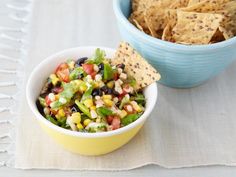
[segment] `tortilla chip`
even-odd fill
[[[143,29],[141,30],[148,34],[150,34],[149,28],[147,27],[144,17],[144,12],[138,11],[136,11],[132,13],[129,19],[131,22],[132,23],[138,28],[139,28]]]
[[[153,37],[161,38],[164,29],[168,23],[175,24],[176,20],[176,11],[177,10],[168,8],[170,6],[177,1],[180,2],[179,0],[173,2],[173,1],[162,0],[155,3],[147,9],[144,16],[146,24],[148,27]]]
[[[230,30],[226,30],[224,27],[220,26],[219,25],[219,30],[223,35],[225,39],[229,39],[233,37],[234,37],[233,31],[232,33]]]
[[[165,15],[165,9],[162,9],[158,6],[153,6],[149,7],[145,14],[145,21],[147,26],[150,31],[152,36],[157,38],[161,38],[162,32],[165,26],[166,26]]]
[[[212,38],[216,31],[220,25],[221,20],[222,21],[223,17],[222,15],[216,14],[202,13],[188,12],[178,11],[177,14],[177,23],[172,32],[173,34],[173,39],[177,42],[181,42],[195,44],[208,44]]]
[[[205,1],[203,0],[189,0],[189,2],[187,6],[191,6],[198,3],[202,1]]]
[[[172,32],[172,28],[170,24],[167,24],[164,30],[163,29],[163,34],[161,39],[166,41],[173,42],[175,41],[173,41]]]
[[[144,32],[143,27],[139,24],[137,20],[133,19],[133,22],[138,29]]]
[[[221,25],[225,30],[228,34],[226,35],[233,37],[235,34],[236,36],[236,1],[233,1],[226,3],[223,8],[225,12],[225,16],[221,24]],[[230,35],[233,34],[233,36]]]
[[[184,44],[206,44],[207,40],[210,43],[219,42],[236,36],[236,0],[132,0],[132,4],[133,12],[130,19],[135,26],[142,31],[155,37],[161,39],[173,42]],[[177,11],[181,11],[195,13],[197,14],[192,17],[181,20],[182,16],[177,18]],[[169,30],[173,30],[172,32]]]
[[[189,0],[177,0],[173,1],[173,2],[170,6],[169,8],[172,9],[176,9],[180,8],[187,7],[187,6],[189,2]]]
[[[114,65],[120,64],[121,63],[125,64],[125,70],[127,73],[129,75],[135,78],[137,83],[137,87],[134,88],[136,89],[140,89],[145,87],[151,84],[156,81],[158,81],[161,77],[159,73],[143,58],[142,59],[141,55],[136,52],[128,43],[124,42],[122,42],[117,50],[114,59],[110,62]]]
[[[183,11],[190,12],[200,12],[205,13],[214,12],[220,10],[222,10],[223,6],[226,2],[227,2],[231,0],[204,0],[192,5],[185,8],[180,9]]]
[[[168,24],[172,27],[174,27],[176,25],[177,21],[177,10],[173,9],[167,9],[165,14],[165,18],[167,23]]]
[[[149,7],[155,2],[160,1],[158,0],[132,0],[132,11],[143,11]]]

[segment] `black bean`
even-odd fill
[[[113,89],[112,88],[108,88],[107,94],[113,94]]]
[[[85,63],[84,62],[89,58],[85,57],[84,57],[77,59],[77,60],[75,64],[76,67],[81,66],[83,66],[81,65]]]
[[[125,69],[125,65],[122,63],[123,64],[119,64],[118,63],[117,68]]]
[[[44,109],[40,103],[38,99],[36,102],[36,105],[41,115],[44,116]]]
[[[92,92],[92,96],[102,96],[102,90],[100,89],[94,89]]]
[[[44,98],[49,94],[47,93],[42,93],[44,94],[40,94],[40,97]]]
[[[101,87],[100,90],[106,94],[107,94],[107,93],[109,89],[109,87],[105,86]]]
[[[75,104],[70,107],[70,108],[72,112],[81,112],[77,105]]]
[[[53,87],[53,85],[51,81],[49,80],[48,80],[43,87],[40,93],[41,94],[48,94]]]
[[[100,71],[103,70],[104,70],[104,64],[102,63],[101,62],[98,66],[98,67]]]
[[[118,96],[120,95],[117,91],[113,90],[113,95]]]
[[[61,85],[61,81],[58,81],[55,86],[58,87],[62,86]]]

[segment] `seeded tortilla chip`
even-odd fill
[[[189,12],[178,11],[177,14],[177,23],[172,32],[173,34],[173,38],[177,43],[181,43],[202,44],[208,44],[212,38],[216,31],[218,29],[223,18],[223,16],[218,14],[201,13]]]
[[[222,10],[224,4],[230,0],[203,0],[202,2],[202,0],[198,3],[195,3],[192,5],[185,8],[180,9],[183,11],[190,12],[200,12],[205,13],[214,12],[220,10]]]
[[[136,52],[128,43],[124,42],[122,42],[117,50],[114,59],[110,62],[114,65],[120,64],[121,63],[125,64],[125,70],[127,73],[129,75],[135,78],[137,83],[135,89],[140,89],[145,87],[151,84],[156,81],[158,81],[161,77],[159,73],[143,58],[142,59],[141,55]]]
[[[234,37],[233,31],[232,33],[230,30],[226,30],[224,27],[220,26],[219,29],[219,30],[223,35],[225,39],[229,39],[233,37]]]
[[[143,11],[152,5],[154,2],[158,1],[160,0],[132,0],[132,11]]]
[[[189,0],[188,6],[191,6],[198,3],[202,1],[205,1],[203,0]]]
[[[144,12],[140,11],[136,11],[132,13],[129,19],[131,23],[132,23],[139,29],[143,29],[141,30],[148,34],[150,34],[149,28],[147,27],[144,17]]]
[[[148,28],[149,29],[152,36],[157,38],[161,38],[163,29],[166,25],[165,16],[165,8],[164,10],[161,6],[161,4],[160,2],[150,7],[145,11],[145,15],[144,16],[146,24]]]
[[[172,4],[171,4],[169,8],[173,9],[184,8],[182,7],[187,7],[187,6],[189,2],[189,0],[174,0]]]
[[[138,29],[144,32],[143,27],[139,24],[137,20],[133,19],[133,22]]]
[[[167,24],[164,30],[163,31],[162,40],[169,41],[169,42],[173,42],[172,32],[172,28],[170,24]]]
[[[164,1],[160,1],[156,2],[145,11],[145,15],[144,16],[146,24],[148,27],[150,31],[152,36],[161,39],[162,35],[164,29],[168,23],[174,25],[176,21],[176,11],[177,10],[168,8],[168,6],[172,6],[170,5],[175,2],[163,0]]]
[[[225,30],[226,31],[222,33],[228,33],[227,34],[230,38],[234,36],[236,35],[236,1],[232,1],[230,2],[229,2],[224,5],[225,17],[222,22],[221,25]],[[233,33],[233,36],[232,35]]]
[[[133,11],[131,15],[130,20],[137,28],[144,32],[153,36],[153,37],[168,41],[174,42],[182,44],[206,44],[220,42],[236,36],[236,0],[132,0],[132,7]],[[196,14],[192,17],[188,17],[185,19],[181,19],[182,17],[177,17],[177,12],[181,12],[185,12],[194,13]]]

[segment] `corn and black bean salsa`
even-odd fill
[[[105,53],[103,50],[97,49],[91,58],[84,57],[77,60],[70,59],[65,62],[60,64],[52,74],[48,78],[36,102],[39,112],[48,120],[52,123],[63,128],[81,132],[90,132],[88,133],[111,131],[125,126],[133,122],[139,118],[144,111],[145,103],[145,98],[142,92],[135,89],[136,82],[134,78],[125,72],[125,65],[121,63],[114,66],[110,64],[109,60],[105,58]]]

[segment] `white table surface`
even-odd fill
[[[84,45],[97,45],[111,47],[116,47],[120,39],[119,33],[117,29],[115,18],[112,9],[112,0],[59,0],[36,0],[35,5],[34,18],[32,22],[33,29],[32,33],[34,44],[30,43],[30,50],[38,51],[41,56],[45,57],[48,55],[65,48]],[[151,176],[174,177],[204,176],[205,177],[226,176],[233,177],[236,173],[236,167],[215,166],[207,167],[184,168],[180,169],[167,169],[152,165],[128,171],[113,172],[99,171],[72,171],[50,170],[21,170],[5,167],[0,167],[0,177],[4,177],[8,176],[15,177],[22,176],[27,177],[38,176],[51,177],[55,176],[60,177],[86,176],[90,177],[120,176]],[[48,45],[53,44],[50,48],[41,50],[39,49],[46,41]],[[57,18],[62,13],[66,15],[62,18]],[[58,40],[58,45],[55,46],[53,41]]]

